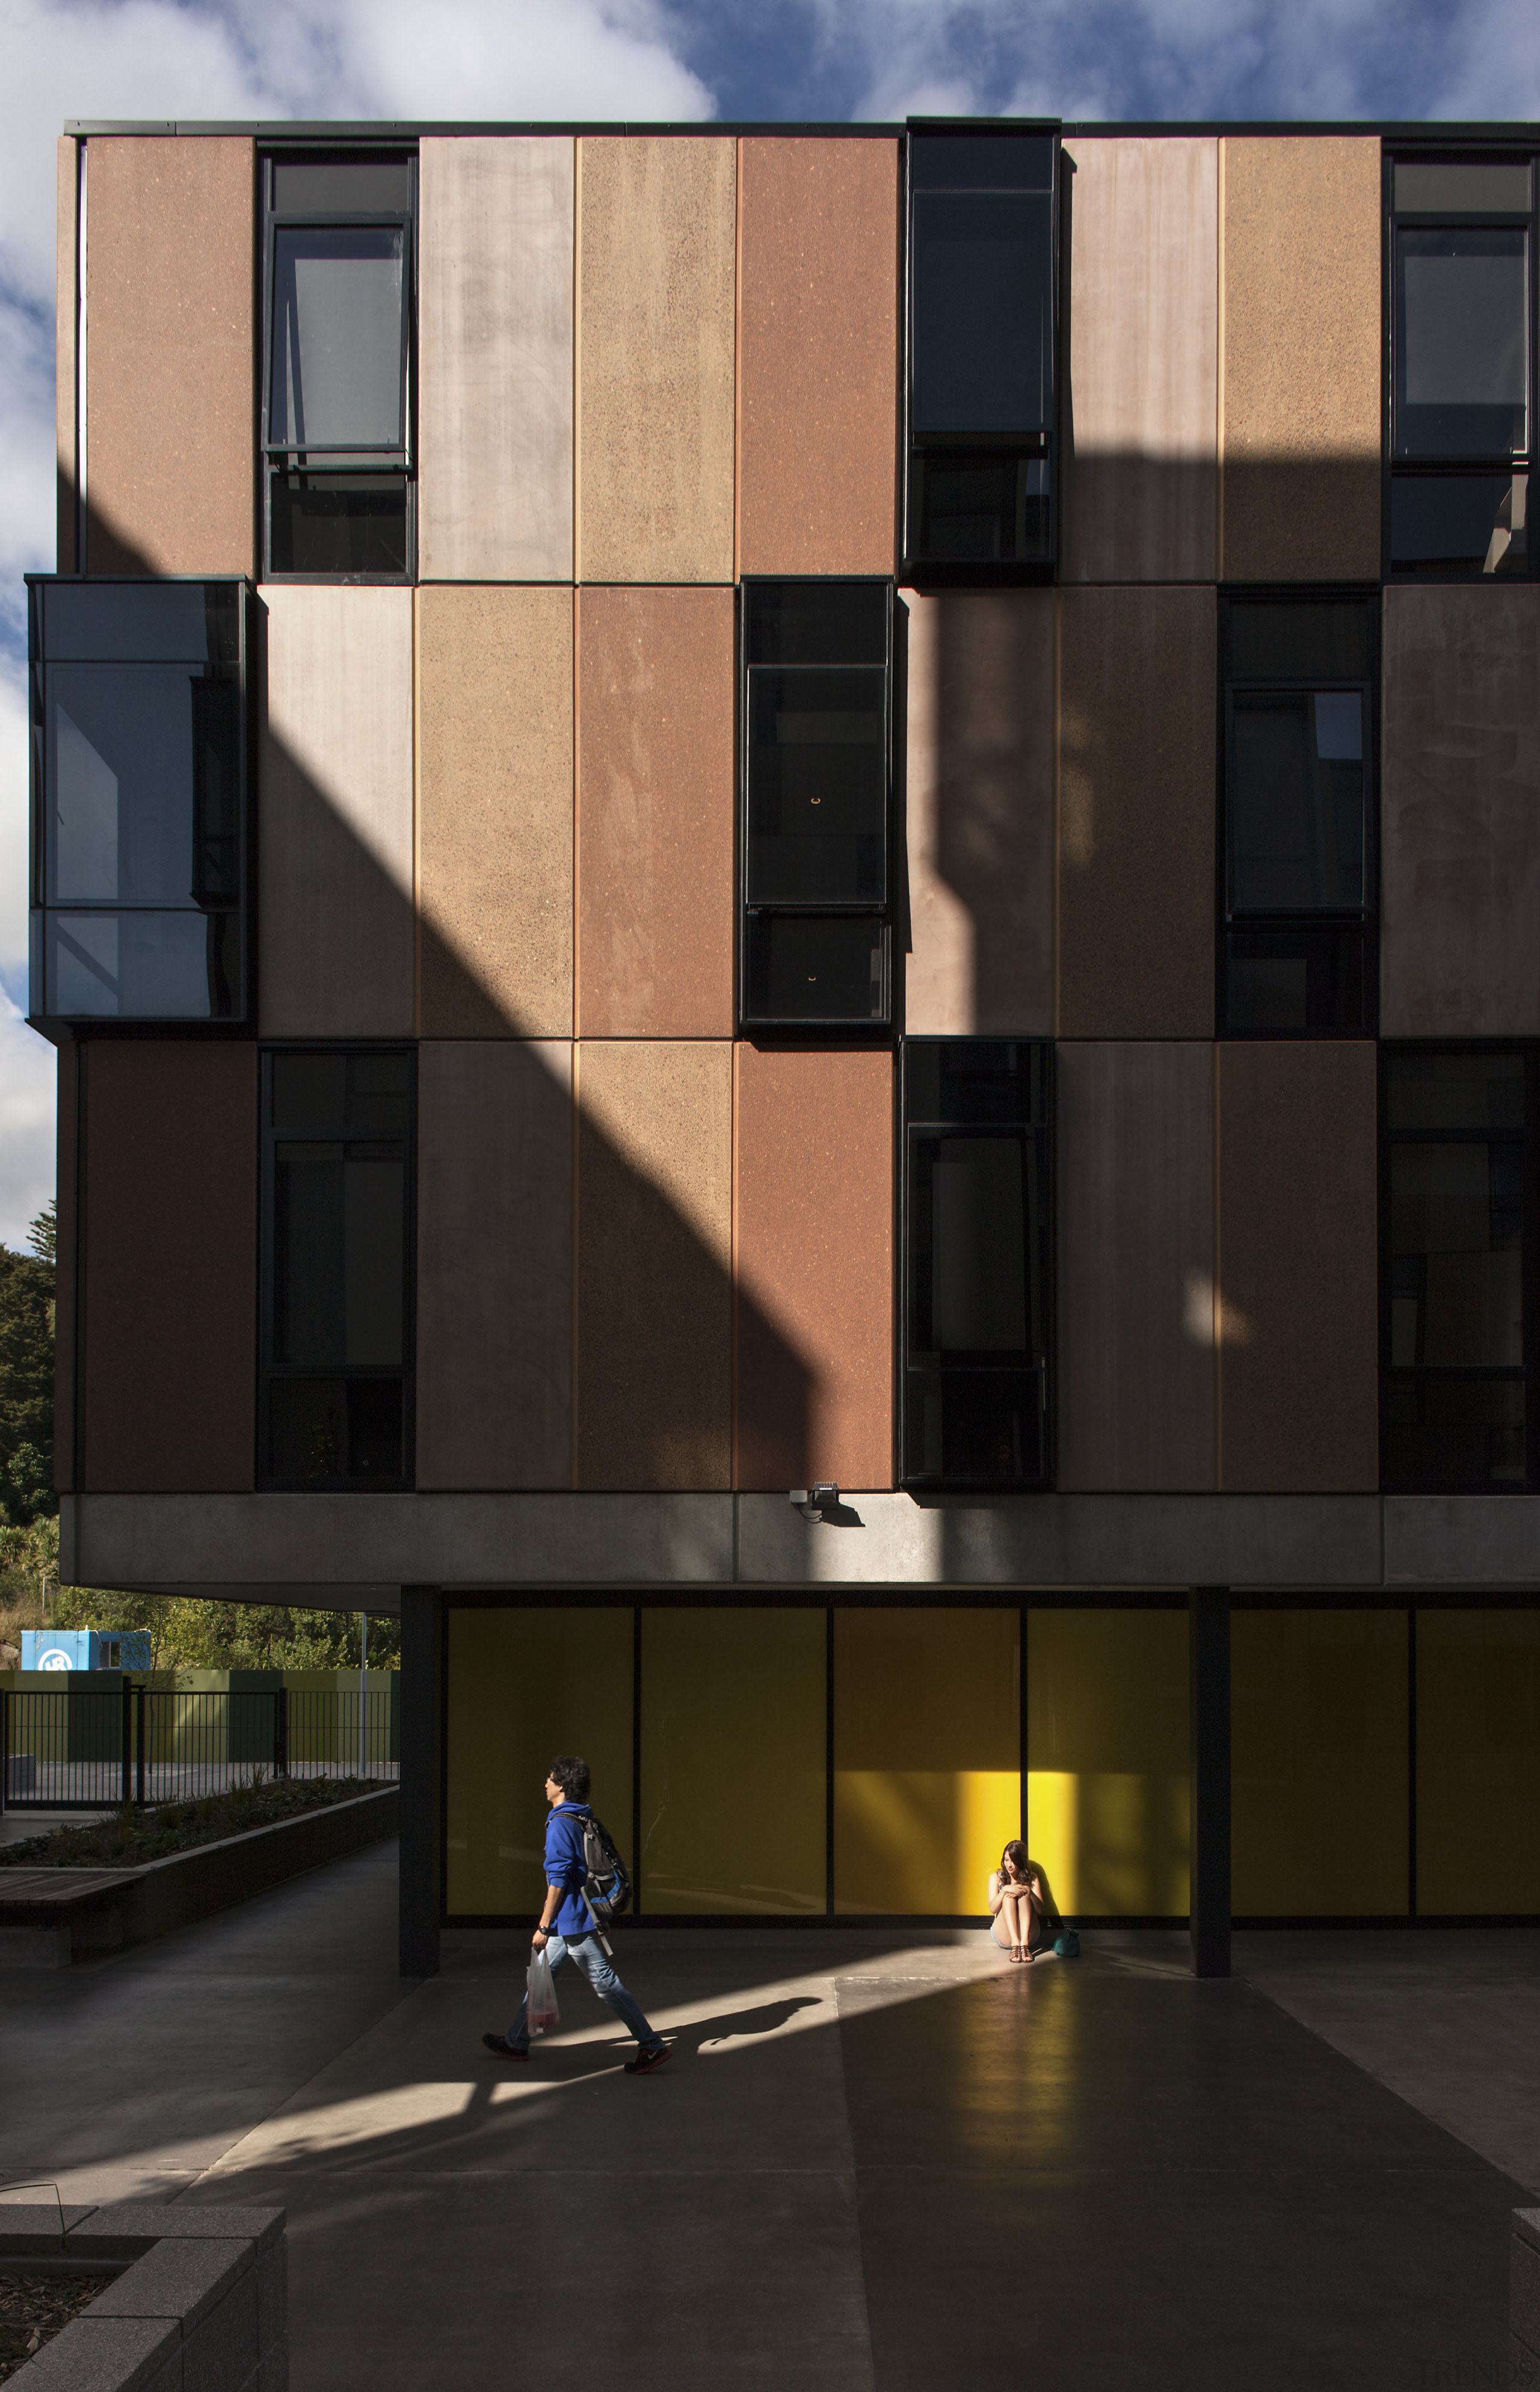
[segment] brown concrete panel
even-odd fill
[[[88,570],[100,573],[250,574],[254,570],[256,372],[255,162],[250,138],[165,139],[110,136],[87,141],[86,320]]]
[[[1383,614],[1381,1031],[1391,1036],[1540,1035],[1540,590],[1530,584],[1387,588]]]
[[[84,1054],[84,1105],[81,1485],[86,1489],[121,1492],[246,1491],[253,1487],[256,1356],[258,1132],[257,1049],[250,1043],[92,1040]]]
[[[733,594],[729,589],[584,588],[578,596],[577,1027],[583,1037],[730,1038],[733,1028],[735,640]]]
[[[266,585],[266,708],[261,746],[258,797],[259,1021],[264,1036],[398,1036],[413,1029],[413,719],[412,592],[391,588]]]
[[[732,1083],[730,1042],[585,1042],[576,1051],[577,1139],[575,1443],[576,1485],[585,1488],[708,1490],[731,1484],[731,1252]]]
[[[1372,1042],[1225,1042],[1217,1048],[1218,1304],[1221,1488],[1239,1492],[1373,1492],[1378,1485],[1378,1095],[1376,1049]]]
[[[423,580],[569,580],[572,576],[575,144],[569,136],[423,139],[420,146],[420,578]]]
[[[890,574],[895,559],[899,370],[899,145],[896,141],[747,137],[740,145],[739,462],[739,567],[745,574]]]
[[[1203,1037],[1213,1023],[1217,624],[1213,588],[1067,589],[1060,593],[1059,730],[1058,1028],[1071,1037]]]
[[[1052,1034],[1054,1020],[1055,791],[1054,786],[1055,597],[1049,590],[902,593],[908,613],[906,803],[910,931],[905,1005],[906,1027],[913,1034]]]
[[[1378,578],[1380,566],[1381,329],[1381,146],[1378,136],[1225,137],[1221,144],[1221,367],[1222,578],[1241,580]]]
[[[566,1036],[573,1028],[573,594],[570,588],[460,587],[423,589],[418,601],[420,1005],[422,1034],[439,1036]]]
[[[77,1096],[81,1043],[72,1041],[59,1046],[56,1126],[57,1250],[55,1283],[54,1479],[56,1492],[72,1491],[75,1484],[75,1410],[77,1317],[76,1249]]]
[[[696,137],[584,137],[578,141],[578,576],[600,582],[731,581],[733,576],[735,402],[735,140],[718,135]]]
[[[60,136],[57,145],[56,285],[57,571],[69,574],[77,570],[78,496],[77,479],[78,386],[79,144],[72,136]]]
[[[1069,374],[1065,414],[1063,579],[1084,582],[1211,580],[1216,577],[1218,143],[1213,138],[1085,140],[1068,146],[1075,172],[1066,178],[1069,235]]]
[[[1208,1490],[1215,1484],[1214,1261],[1212,1048],[1205,1042],[1061,1043],[1057,1055],[1059,1459],[1060,1491]]]
[[[819,1480],[876,1491],[893,1485],[894,1307],[892,1240],[895,1095],[893,1057],[886,1050],[770,1048],[741,1044],[736,1048],[734,1233],[737,1305],[735,1433],[737,1486],[780,1491]]]
[[[419,1047],[416,1483],[420,1488],[566,1488],[571,1480],[572,1198],[572,1048],[566,1041],[424,1041]]]

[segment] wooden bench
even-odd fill
[[[143,1870],[77,1867],[0,1867],[0,1964],[66,1968],[71,1961],[74,1921],[86,1914],[105,1907],[145,1874]]]

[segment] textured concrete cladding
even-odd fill
[[[578,575],[584,580],[730,582],[733,578],[735,404],[735,142],[722,137],[584,137],[578,141]]]
[[[78,418],[77,337],[79,297],[79,145],[73,137],[60,136],[56,150],[56,396],[57,508],[56,570],[69,574],[77,570],[78,505],[77,458]]]
[[[1201,1490],[1214,1487],[1215,1434],[1212,1049],[1204,1042],[1061,1043],[1057,1053],[1059,1487],[1066,1490]]]
[[[84,1094],[83,1485],[114,1490],[240,1490],[252,1486],[257,1177],[256,1049],[252,1044],[97,1040],[86,1048]]]
[[[733,1030],[735,635],[733,592],[721,588],[584,588],[578,595],[577,1029],[582,1037],[730,1038]]]
[[[423,580],[570,580],[573,556],[574,142],[570,137],[424,138],[420,145],[420,577]]]
[[[413,718],[412,592],[405,589],[265,585],[267,707],[261,748],[259,794],[260,1028],[268,1036],[400,1036],[413,1030]]]
[[[1389,588],[1384,594],[1381,830],[1383,908],[1381,1031],[1389,1036],[1536,1035],[1540,1029],[1540,591],[1532,584]]]
[[[1217,713],[1216,602],[1213,588],[1095,588],[1060,592],[1059,741],[1058,1029],[1068,1037],[1206,1037],[1213,1027],[1215,731]]]
[[[499,1040],[423,1041],[419,1049],[417,1346],[417,1485],[424,1488],[564,1488],[571,1476],[572,1051],[569,1043]]]
[[[255,345],[254,152],[251,139],[114,139],[87,141],[86,314],[88,570],[138,574],[250,573],[253,570],[255,500],[253,371]]]
[[[887,574],[895,558],[899,364],[899,144],[895,141],[745,137],[739,145],[739,200],[738,569],[750,574]]]
[[[1068,384],[1065,401],[1064,580],[1073,582],[1212,580],[1216,575],[1218,139],[1173,136],[1086,141],[1070,145],[1074,174],[1066,177],[1071,304]]]
[[[1055,715],[1055,599],[1051,591],[907,592],[907,742],[906,808],[911,945],[906,978],[906,1027],[912,1034],[1051,1034],[1054,1021]]]
[[[577,1140],[575,1449],[576,1484],[592,1489],[723,1488],[731,1485],[732,1050],[728,1041],[657,1042],[585,1042],[576,1048]]]
[[[736,1484],[783,1489],[822,1479],[861,1489],[892,1485],[894,1060],[887,1051],[760,1047],[742,1043],[736,1049],[734,1233],[737,1288]]]
[[[1377,1060],[1373,1043],[1268,1041],[1223,1043],[1217,1049],[1220,1483],[1225,1489],[1262,1492],[1373,1492],[1378,1482]]]
[[[462,586],[422,589],[418,594],[420,1026],[427,1036],[567,1036],[573,1028],[573,879],[574,863],[573,594],[570,589]]]
[[[1372,136],[1226,136],[1222,143],[1222,579],[1378,579],[1380,568],[1381,335],[1381,142]]]

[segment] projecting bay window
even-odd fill
[[[412,1485],[412,1289],[415,1073],[412,1052],[399,1049],[277,1050],[263,1057],[263,1226],[260,1484],[268,1488],[323,1491],[403,1488]]]
[[[267,578],[389,581],[410,578],[416,566],[411,386],[416,157],[410,153],[324,157],[294,152],[264,161],[265,214],[264,452]]]
[[[38,577],[30,580],[29,628],[32,755],[32,871],[31,1019],[51,1037],[77,1023],[239,1024],[247,1018],[249,746],[246,693],[250,592],[241,580],[70,580]]]
[[[904,1160],[902,1436],[904,1484],[913,1487],[1046,1488],[1053,1484],[1052,1298],[1054,1255],[1052,1127],[1053,1048],[1047,1042],[911,1038],[903,1046]]]
[[[1057,126],[929,126],[914,121],[908,136],[907,475],[904,552],[907,566],[932,581],[977,581],[1031,578],[1048,569],[1055,554],[1058,302],[1059,139]]]
[[[1526,525],[1529,468],[1532,462],[1534,162],[1511,156],[1477,158],[1400,157],[1390,164],[1391,285],[1389,561],[1391,574],[1442,578],[1529,576],[1531,569]]]
[[[886,580],[744,581],[743,588],[743,926],[740,1010],[744,1028],[879,1028],[889,1020],[889,821],[891,800],[893,590]]]

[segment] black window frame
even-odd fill
[[[899,1486],[915,1493],[956,1491],[1026,1493],[1052,1491],[1056,1483],[1056,1228],[1055,1045],[1050,1037],[905,1036],[900,1043],[900,1148],[899,1250]],[[948,1362],[940,1350],[916,1344],[921,1306],[916,1293],[925,1260],[925,1210],[922,1195],[922,1149],[927,1141],[1016,1134],[1034,1148],[1039,1208],[1034,1254],[1029,1216],[1023,1218],[1029,1322],[1035,1311],[1041,1325],[1041,1348]],[[1016,1474],[930,1468],[916,1460],[925,1436],[921,1406],[937,1384],[991,1376],[1038,1378],[1042,1431],[1038,1469]],[[939,1101],[932,1111],[916,1086],[918,1065],[927,1051],[1003,1048],[1020,1051],[1022,1074],[1039,1107],[992,1118]]]
[[[259,500],[263,579],[291,585],[411,586],[417,579],[418,448],[418,228],[420,216],[419,151],[415,140],[334,148],[312,143],[266,149],[259,152],[262,219]],[[399,479],[404,488],[405,563],[401,572],[344,571],[319,573],[275,569],[272,555],[272,487],[281,459],[304,457],[311,452],[294,442],[274,443],[271,438],[272,389],[277,246],[280,229],[401,228],[403,231],[402,388],[402,442],[397,451],[343,443],[317,452],[330,460],[348,453],[358,458],[356,466],[327,464],[311,469],[334,479],[351,473]],[[407,164],[410,197],[405,209],[279,210],[274,202],[274,169],[280,165],[351,166],[386,161]]]
[[[415,1487],[417,1187],[419,1092],[418,1049],[414,1041],[347,1040],[264,1043],[259,1054],[259,1281],[255,1480],[258,1491],[310,1494],[410,1492]],[[387,1142],[340,1130],[332,1136],[278,1126],[273,1122],[273,1063],[283,1057],[403,1057],[408,1064],[408,1126],[400,1140],[405,1150],[403,1242],[403,1360],[401,1365],[339,1366],[280,1364],[274,1360],[276,1295],[276,1149],[279,1143]],[[278,1379],[319,1381],[340,1377],[400,1381],[402,1391],[402,1470],[399,1476],[353,1475],[323,1480],[282,1477],[272,1467],[269,1390]]]

